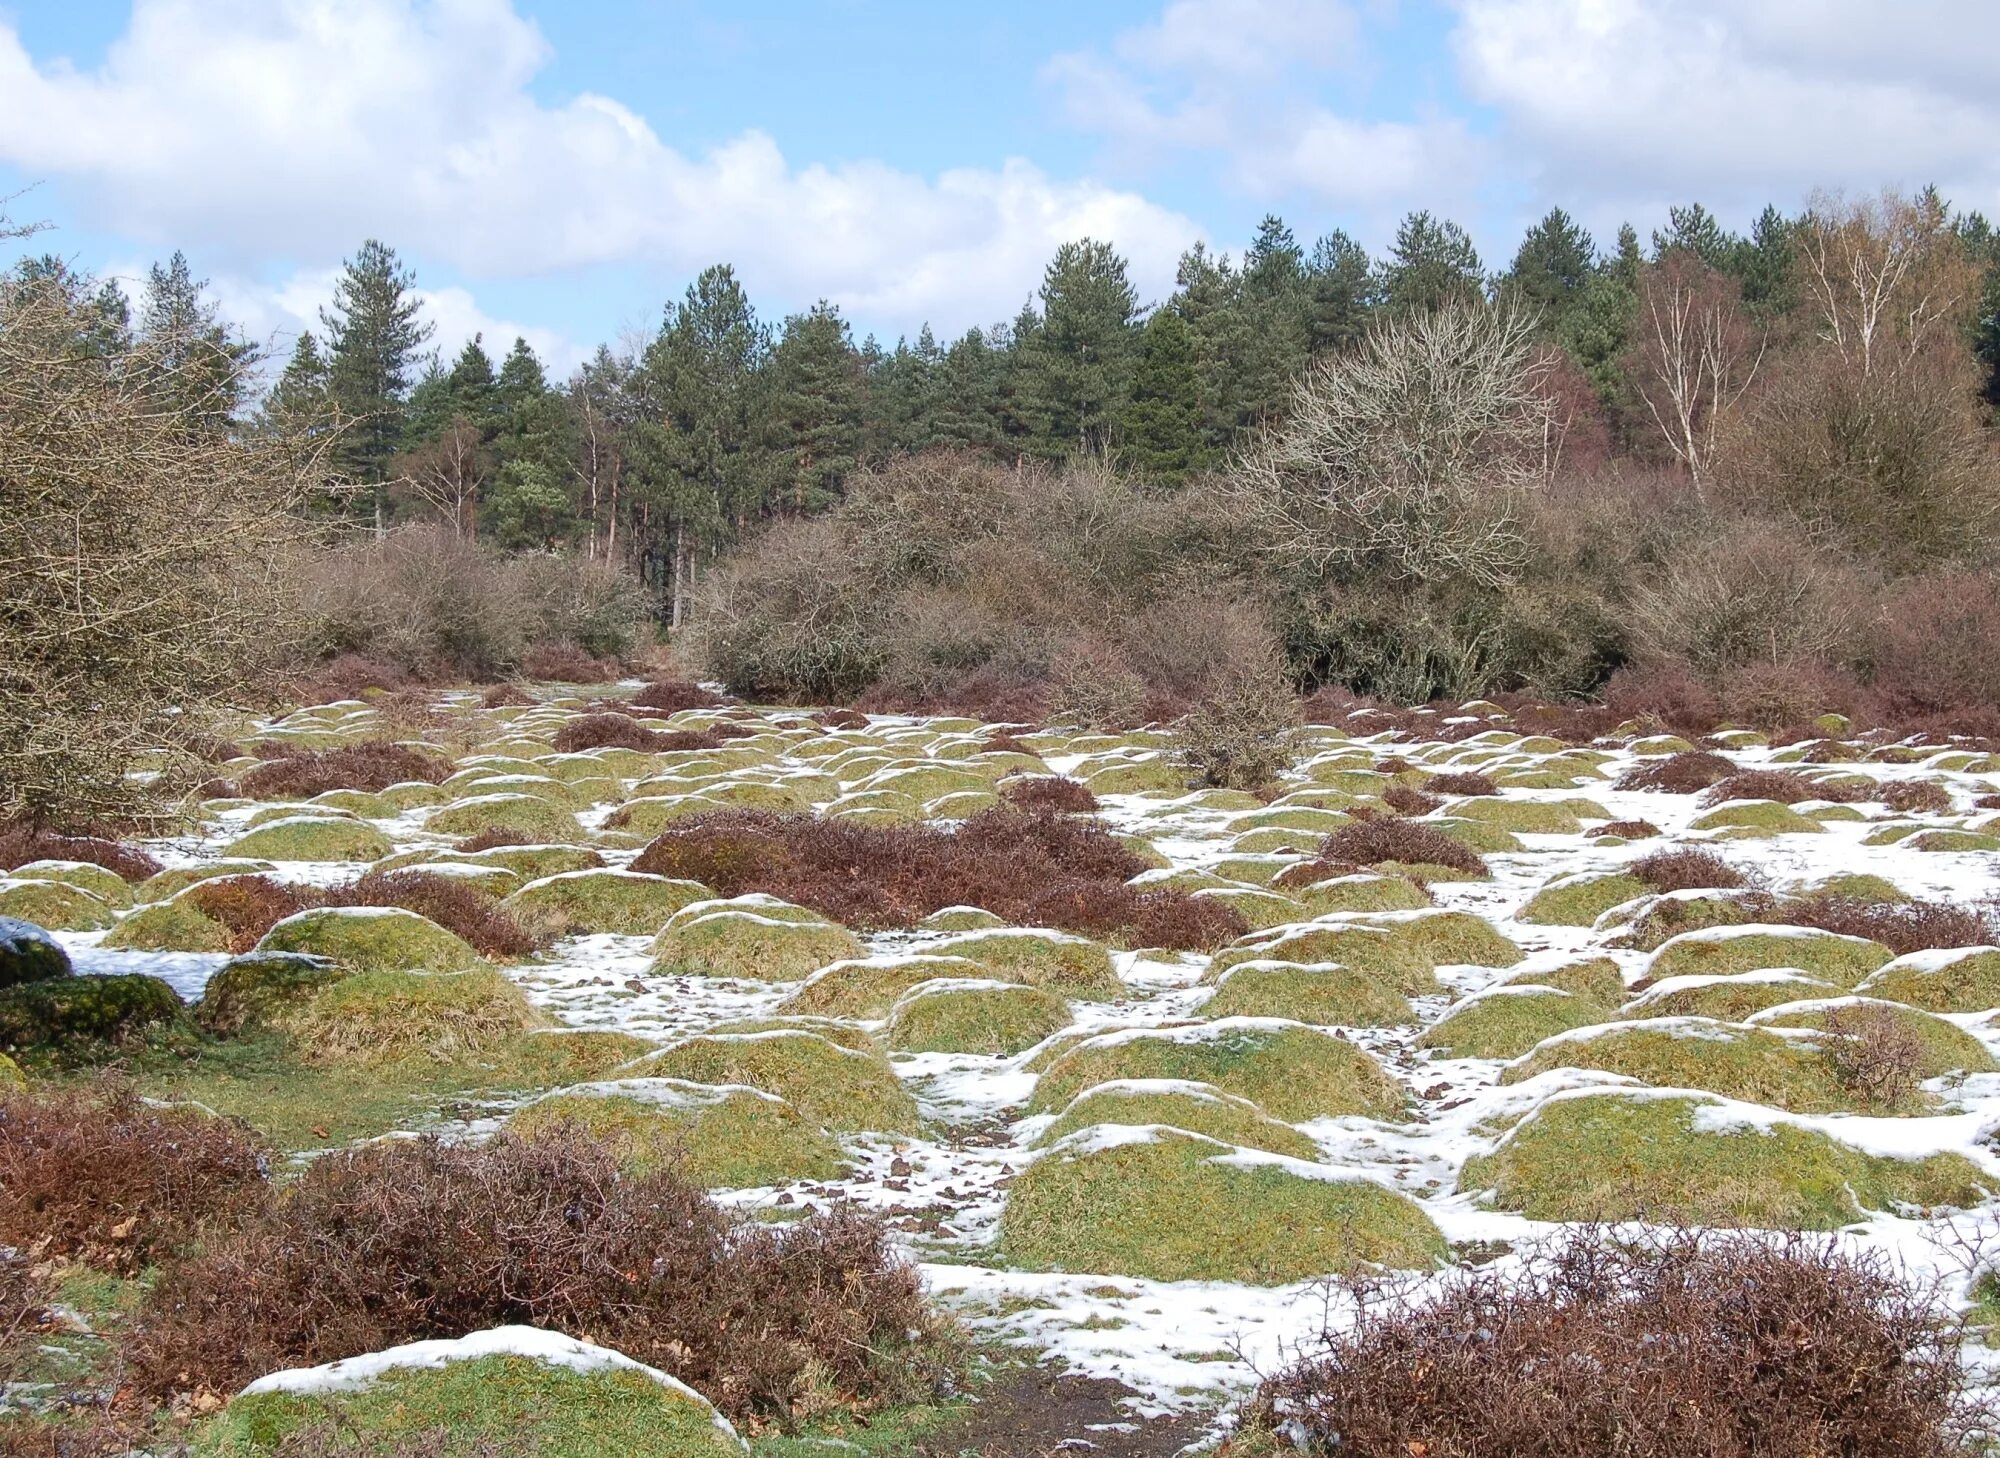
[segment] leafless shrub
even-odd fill
[[[284,748],[237,779],[239,793],[256,798],[308,798],[335,789],[378,791],[394,784],[412,781],[438,783],[450,775],[452,765],[440,756],[393,743],[367,742],[320,750]]]
[[[1757,375],[1765,346],[1741,309],[1739,285],[1685,249],[1672,249],[1656,263],[1641,265],[1637,317],[1627,370],[1663,443],[1686,471],[1700,495],[1711,488],[1722,429]]]
[[[1880,942],[1899,955],[1917,951],[1992,944],[1998,934],[1989,909],[1926,901],[1883,903],[1838,896],[1815,896],[1788,901],[1771,910],[1766,919],[1778,923],[1805,926]]]
[[[1174,725],[1175,749],[1180,758],[1207,785],[1246,790],[1269,788],[1295,761],[1300,716],[1297,699],[1274,660],[1241,664]]]
[[[1949,790],[1932,781],[1907,780],[1890,782],[1883,787],[1879,797],[1890,809],[1907,814],[1946,814],[1955,807]]]
[[[1640,839],[1658,836],[1662,831],[1650,822],[1642,820],[1621,820],[1608,822],[1588,828],[1585,832],[1587,838],[1619,837],[1626,839]]]
[[[1978,1417],[1959,1358],[1965,1335],[1936,1290],[1913,1285],[1876,1253],[1849,1254],[1830,1237],[1683,1233],[1616,1240],[1585,1229],[1530,1252],[1519,1270],[1500,1265],[1458,1269],[1425,1296],[1415,1288],[1358,1290],[1354,1325],[1324,1334],[1317,1351],[1264,1383],[1246,1416],[1246,1427],[1280,1432],[1300,1450],[1380,1458],[1489,1453],[1514,1458],[1749,1458],[1753,1455],[1869,1454],[1871,1458],[1943,1458],[1958,1452]]]
[[[1001,787],[1001,797],[1008,802],[1026,809],[1044,809],[1067,813],[1092,813],[1100,807],[1096,796],[1080,781],[1062,776],[1032,776],[1011,780]]]
[[[669,714],[689,709],[712,708],[724,706],[732,701],[691,681],[667,679],[649,682],[632,697],[634,706]]]
[[[1837,1008],[1827,1015],[1821,1049],[1840,1084],[1871,1107],[1895,1108],[1915,1096],[1925,1065],[1925,1051],[1917,1034],[1888,1008],[1863,1004]]]
[[[1676,847],[1655,852],[1632,863],[1628,868],[1630,874],[1645,882],[1659,893],[1697,889],[1739,889],[1751,884],[1747,877],[1712,852],[1694,847]]]
[[[1631,628],[1641,653],[1651,659],[1685,663],[1710,678],[1750,664],[1790,664],[1831,661],[1858,645],[1866,588],[1852,569],[1787,532],[1750,523],[1716,540],[1693,541],[1667,561],[1659,575],[1634,587],[1631,604]]]
[[[133,883],[145,880],[163,869],[161,863],[147,852],[102,836],[88,835],[65,835],[18,826],[0,833],[0,871],[11,870],[33,861],[46,859],[80,861],[98,865]]]
[[[1685,751],[1648,760],[1623,774],[1613,787],[1622,791],[1655,791],[1676,794],[1694,794],[1735,773],[1736,765],[1724,756],[1706,751]]]
[[[1415,865],[1438,865],[1480,876],[1487,874],[1487,864],[1477,852],[1439,829],[1401,818],[1391,817],[1361,820],[1333,831],[1322,844],[1318,859],[1370,867],[1386,862]]]
[[[524,648],[518,661],[518,670],[525,677],[533,681],[592,684],[614,681],[622,675],[623,667],[617,658],[594,655],[572,640],[561,639],[550,642],[533,643]]]
[[[1438,809],[1445,803],[1440,797],[1406,785],[1392,785],[1382,793],[1381,799],[1392,809],[1403,815],[1420,817]]]
[[[1737,772],[1713,784],[1702,796],[1701,804],[1713,806],[1732,800],[1770,800],[1789,805],[1814,800],[1853,803],[1866,798],[1867,790],[1849,784],[1829,783],[1787,770],[1748,770]]]
[[[1468,797],[1491,796],[1499,793],[1498,783],[1489,775],[1474,771],[1461,771],[1436,775],[1425,782],[1425,789],[1441,796]]]

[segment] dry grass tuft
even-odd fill
[[[366,742],[324,750],[266,749],[266,762],[242,774],[236,785],[241,794],[260,799],[307,798],[335,789],[375,792],[397,783],[416,781],[438,783],[450,775],[453,766],[441,757],[389,742]]]
[[[1440,830],[1400,818],[1375,818],[1340,827],[1328,836],[1317,855],[1319,860],[1368,866],[1391,862],[1408,865],[1437,865],[1480,877],[1489,872],[1484,859],[1469,847]]]
[[[1630,770],[1616,782],[1615,788],[1622,791],[1654,791],[1675,794],[1695,794],[1737,773],[1735,764],[1723,755],[1706,751],[1686,751],[1651,760]]]
[[[1751,884],[1747,877],[1712,852],[1696,847],[1679,847],[1654,852],[1634,862],[1627,868],[1629,873],[1661,893],[1697,889],[1739,889]]]
[[[1097,798],[1082,782],[1063,776],[1033,776],[1010,781],[1000,789],[1002,799],[1022,809],[1042,809],[1065,813],[1092,813],[1100,807]]]

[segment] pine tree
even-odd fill
[[[339,464],[357,481],[368,487],[376,530],[384,529],[387,518],[386,482],[391,461],[402,446],[406,400],[412,383],[409,375],[434,327],[420,320],[421,303],[412,293],[414,277],[388,245],[370,238],[344,266],[331,305],[319,315],[328,340],[328,394],[350,425],[341,435],[336,451]]]
[[[1767,205],[1756,220],[1748,240],[1740,240],[1731,269],[1741,282],[1743,303],[1755,316],[1768,319],[1790,313],[1798,304],[1794,272],[1794,225],[1773,206]]]
[[[1048,267],[1039,294],[1041,305],[1039,328],[1021,343],[1020,406],[1033,431],[1033,446],[1045,455],[1060,456],[1078,448],[1099,452],[1109,447],[1114,425],[1127,394],[1136,326],[1137,298],[1128,277],[1126,262],[1110,245],[1087,239],[1062,245]]]
[[[491,358],[483,347],[483,335],[477,333],[462,348],[445,377],[445,386],[454,411],[488,426],[496,413],[496,374]]]
[[[301,331],[286,365],[262,406],[261,419],[266,428],[276,433],[319,434],[329,428],[331,405],[328,393],[328,366],[311,331]]]
[[[838,498],[844,479],[856,464],[862,447],[865,390],[862,362],[838,309],[823,300],[807,313],[789,317],[764,369],[762,396],[758,413],[758,440],[768,470],[765,498],[776,508],[800,515],[823,508]],[[927,327],[922,337],[924,370],[936,351]]]
[[[1276,215],[1266,215],[1245,256],[1241,275],[1240,306],[1244,313],[1243,348],[1239,363],[1238,428],[1275,416],[1282,408],[1296,376],[1303,370],[1310,353],[1311,323],[1305,259],[1291,232]]]
[[[1188,325],[1193,338],[1204,441],[1211,453],[1225,449],[1252,412],[1245,403],[1243,360],[1250,348],[1251,317],[1243,305],[1243,285],[1227,255],[1213,255],[1199,241],[1182,256],[1177,267],[1177,288],[1170,305]]]
[[[1699,203],[1669,207],[1669,226],[1664,230],[1654,230],[1652,237],[1653,258],[1655,262],[1672,249],[1685,249],[1708,267],[1726,271],[1739,241],[1722,227],[1718,220]]]
[[[1566,315],[1595,273],[1596,251],[1591,235],[1558,206],[1546,215],[1527,232],[1502,283],[1502,293],[1512,301],[1535,311],[1546,334],[1558,335],[1563,331]]]
[[[1120,435],[1120,457],[1148,477],[1176,483],[1204,462],[1207,454],[1203,436],[1200,386],[1193,331],[1172,307],[1155,310],[1141,331],[1129,398],[1124,410]]]
[[[1373,267],[1366,250],[1342,230],[1335,230],[1316,241],[1306,267],[1306,286],[1308,298],[1308,349],[1311,356],[1347,349],[1362,337],[1376,300]]]
[[[1001,441],[1000,413],[1006,360],[1004,353],[991,347],[987,332],[973,327],[946,351],[938,371],[935,409],[931,420],[933,444],[971,448],[991,448]]]
[[[227,430],[243,403],[246,371],[256,361],[257,351],[220,322],[218,308],[203,296],[207,282],[193,279],[185,254],[176,250],[166,265],[155,264],[150,267],[141,308],[140,333],[153,347],[163,372],[158,386],[169,409],[181,410],[210,430]]]
[[[1381,288],[1385,306],[1398,313],[1435,309],[1449,302],[1463,302],[1480,298],[1485,282],[1481,262],[1469,235],[1455,222],[1435,219],[1425,210],[1404,217],[1382,271]]]

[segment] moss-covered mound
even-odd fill
[[[1010,1056],[1027,1050],[1071,1024],[1070,1006],[1063,998],[1047,989],[986,979],[947,979],[919,984],[896,1003],[889,1018],[888,1045],[894,1051]]]
[[[1197,1134],[1225,1143],[1311,1162],[1320,1161],[1322,1151],[1310,1137],[1294,1127],[1273,1119],[1253,1102],[1204,1083],[1172,1080],[1119,1080],[1091,1087],[1076,1096],[1034,1140],[1036,1147],[1045,1147],[1084,1129],[1099,1125],[1164,1126]]]
[[[639,1174],[670,1167],[704,1187],[747,1188],[838,1178],[845,1169],[841,1147],[780,1096],[745,1086],[715,1086],[664,1078],[615,1080],[558,1090],[523,1107],[507,1121],[509,1129],[527,1136],[561,1123],[577,1124],[611,1147],[622,1165]]]
[[[2000,948],[1978,947],[1919,951],[1886,962],[1854,988],[1864,996],[1898,1002],[1932,1013],[1958,1014],[1981,1013],[2000,1007]]]
[[[1006,926],[1004,919],[985,909],[973,906],[951,906],[931,913],[918,923],[920,930],[953,933],[987,930]]]
[[[219,1036],[228,1036],[262,1025],[311,999],[320,990],[348,974],[327,958],[294,952],[266,951],[250,953],[229,961],[210,978],[192,1012],[198,1025]]]
[[[489,830],[502,830],[536,837],[540,840],[559,842],[578,839],[583,832],[572,811],[538,796],[519,793],[502,793],[465,798],[439,808],[425,822],[425,830],[437,835],[470,836]]]
[[[201,952],[228,951],[231,937],[227,927],[205,915],[186,899],[178,898],[144,905],[122,917],[105,937],[102,946],[111,949],[143,951]]]
[[[1357,924],[1382,928],[1435,965],[1470,965],[1499,968],[1516,965],[1525,955],[1521,947],[1497,931],[1489,922],[1474,913],[1440,908],[1427,908],[1406,911],[1377,913],[1357,918]]]
[[[626,1077],[675,1078],[705,1084],[745,1084],[785,1098],[809,1121],[830,1131],[912,1132],[919,1126],[917,1104],[883,1058],[839,1046],[823,1037],[803,1031],[775,1030],[755,1033],[700,1035],[685,1039],[643,1059],[623,1070]]]
[[[1227,906],[1240,916],[1244,925],[1252,929],[1265,929],[1295,922],[1310,912],[1303,903],[1288,896],[1256,887],[1240,885],[1204,888],[1192,892],[1193,897]]]
[[[26,1075],[15,1061],[4,1053],[0,1053],[0,1091],[17,1088],[25,1087],[27,1083]]]
[[[1468,1160],[1458,1184],[1462,1192],[1491,1191],[1497,1206],[1543,1221],[1618,1221],[1634,1219],[1705,1226],[1825,1230],[1861,1219],[1866,1209],[1981,1204],[1988,1179],[1964,1157],[1949,1154],[1906,1160],[1871,1156],[1768,1109],[1690,1093],[1606,1089],[1556,1095],[1507,1135],[1491,1153]]]
[[[1692,830],[1732,831],[1758,836],[1798,833],[1823,833],[1824,827],[1811,818],[1780,802],[1768,800],[1727,801],[1695,818],[1690,824]]]
[[[309,908],[274,924],[256,945],[256,951],[305,953],[327,959],[350,971],[406,970],[459,971],[483,965],[475,949],[453,933],[417,913],[394,907]]]
[[[556,936],[580,933],[613,933],[625,935],[656,935],[676,911],[696,901],[713,897],[711,890],[697,882],[608,868],[568,871],[529,882],[504,900],[503,907],[529,929]]]
[[[90,862],[45,859],[26,863],[5,872],[5,879],[53,881],[73,886],[90,893],[115,910],[130,907],[134,899],[132,889],[124,879],[112,871]]]
[[[1758,1011],[1785,1003],[1837,994],[1840,989],[1825,981],[1787,970],[1770,970],[1722,976],[1696,975],[1671,977],[1654,984],[1624,1007],[1618,1016],[1630,1019],[1662,1017],[1702,1017],[1727,1022],[1742,1022]]]
[[[1042,987],[1065,996],[1087,999],[1115,998],[1126,990],[1115,971],[1109,950],[1088,938],[1052,930],[1001,928],[952,936],[929,949],[933,954],[962,958],[978,963],[994,978]]]
[[[1444,1259],[1443,1236],[1415,1203],[1366,1177],[1223,1143],[1176,1129],[1101,1126],[1079,1132],[1046,1150],[1012,1183],[1002,1217],[1001,1244],[1010,1259],[1025,1268],[1123,1275],[1159,1280],[1218,1280],[1270,1286],[1371,1266],[1426,1269]]]
[[[1917,1079],[1929,1079],[1957,1071],[1976,1073],[2000,1071],[2000,1064],[1977,1037],[1940,1016],[1898,1003],[1858,996],[1804,1000],[1775,1006],[1751,1015],[1745,1020],[1760,1026],[1846,1033],[1866,1039],[1871,1035],[1871,1019],[1888,1019],[1909,1035],[1916,1054],[1913,1073]]]
[[[652,970],[658,973],[735,978],[765,981],[798,981],[833,962],[860,957],[863,947],[850,931],[831,922],[794,920],[749,910],[716,910],[686,920],[672,919],[655,937]]]
[[[1712,927],[1678,934],[1661,945],[1648,963],[1647,976],[1654,981],[1684,975],[1727,975],[1767,969],[1794,969],[1848,989],[1892,959],[1890,951],[1877,942],[1807,927],[1746,924]]]
[[[237,858],[259,858],[274,861],[326,862],[372,862],[392,852],[392,842],[383,832],[360,820],[323,816],[289,816],[257,826],[226,846],[225,855]]]
[[[1417,910],[1432,905],[1431,897],[1414,881],[1402,876],[1357,873],[1323,879],[1287,889],[1314,917],[1339,913]]]
[[[1609,874],[1581,872],[1558,878],[1544,886],[1515,914],[1518,920],[1534,924],[1578,926],[1589,926],[1610,908],[1649,894],[1650,886],[1635,877],[1620,873]]]
[[[72,976],[72,964],[67,952],[42,926],[12,917],[0,916],[0,988]]]
[[[842,960],[819,969],[778,1005],[780,1013],[871,1020],[887,1018],[903,993],[925,982],[945,978],[997,980],[981,964],[966,958],[923,954]]]
[[[290,1034],[306,1061],[326,1064],[369,1065],[416,1057],[443,1063],[460,1062],[490,1055],[530,1030],[547,1026],[550,1020],[533,1008],[519,988],[498,971],[484,966],[461,972],[383,970],[360,972],[336,979],[305,1000],[275,1013],[272,1020]]]
[[[1408,998],[1378,976],[1334,964],[1305,965],[1278,961],[1253,961],[1235,964],[1222,974],[1202,1012],[1208,1018],[1234,1017],[1275,1018],[1322,1026],[1383,1027],[1407,1025],[1416,1019]]]
[[[1521,1056],[1550,1036],[1606,1021],[1613,1014],[1601,1003],[1554,987],[1517,984],[1497,987],[1462,1001],[1418,1039],[1420,1047],[1437,1049],[1454,1058],[1514,1059]]]
[[[399,852],[376,863],[370,871],[381,873],[422,865],[453,864],[502,870],[517,876],[522,883],[567,872],[602,868],[606,862],[597,851],[583,846],[546,844],[501,845],[475,852],[418,848]]]
[[[269,874],[276,869],[271,862],[251,859],[223,859],[190,866],[172,868],[159,872],[139,884],[134,891],[135,900],[142,905],[166,900],[200,881],[224,876]]]
[[[82,931],[98,930],[111,926],[116,914],[112,906],[91,892],[65,882],[52,880],[0,880],[0,916],[55,930]]]
[[[1532,985],[1553,987],[1599,1003],[1608,1008],[1616,1008],[1626,1000],[1625,980],[1616,962],[1607,957],[1596,957],[1551,968],[1538,965],[1515,971],[1503,985]]]
[[[1390,1119],[1402,1116],[1405,1099],[1400,1085],[1371,1055],[1348,1041],[1301,1024],[1277,1019],[1230,1018],[1166,1029],[1137,1029],[1107,1033],[1084,1040],[1050,1063],[1037,1080],[1030,1107],[1037,1112],[1054,1112],[1088,1086],[1123,1079],[1174,1079],[1208,1083],[1258,1104],[1275,1117],[1289,1122],[1348,1114]]]
[[[186,1012],[180,998],[166,982],[151,976],[130,974],[114,976],[70,976],[20,983],[0,989],[0,1049],[61,1051],[81,1044],[117,1043],[152,1030],[169,1028],[182,1021]]]
[[[1332,963],[1373,975],[1405,996],[1439,992],[1432,960],[1411,940],[1383,927],[1354,924],[1302,924],[1242,938],[1213,956],[1205,980],[1217,980],[1233,966],[1252,961],[1280,961],[1308,965]]]
[[[1500,1081],[1507,1085],[1556,1068],[1591,1069],[1630,1077],[1656,1088],[1694,1089],[1803,1114],[1847,1112],[1894,1114],[1921,1111],[1930,1102],[1921,1095],[1879,1097],[1866,1086],[1845,1084],[1834,1061],[1823,1054],[1819,1035],[1691,1018],[1661,1019],[1610,1024],[1548,1039],[1504,1070]]]
[[[1494,797],[1472,797],[1453,802],[1445,807],[1444,814],[1451,818],[1477,821],[1498,826],[1511,832],[1533,834],[1581,834],[1582,826],[1575,813],[1566,806],[1545,801],[1517,800]]]
[[[320,1368],[273,1374],[254,1383],[197,1433],[194,1458],[258,1458],[289,1454],[420,1453],[428,1458],[605,1458],[745,1458],[747,1448],[705,1399],[673,1378],[602,1348],[530,1327],[501,1327],[457,1339],[419,1342]]]

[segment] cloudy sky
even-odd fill
[[[1175,257],[1195,239],[1234,251],[1266,211],[1279,211],[1304,239],[1337,225],[1379,248],[1405,210],[1424,206],[1464,222],[1492,264],[1504,263],[1526,222],[1560,202],[1608,239],[1623,218],[1650,229],[1671,202],[1700,199],[1739,227],[1768,199],[1793,207],[1810,191],[1938,183],[1957,204],[2000,214],[2000,5],[1991,0],[1016,0],[1003,4],[858,0],[0,0],[0,191],[17,217],[54,224],[34,245],[123,277],[179,245],[249,331],[280,349],[313,318],[341,258],[372,234],[414,264],[444,344],[523,333],[559,368],[597,341],[648,328],[699,267],[730,260],[772,316],[828,297],[887,342],[929,320],[945,335],[1016,312],[1058,242],[1085,234],[1117,242],[1148,300],[1169,291]]]

